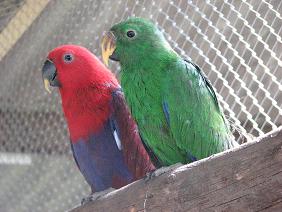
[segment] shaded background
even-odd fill
[[[278,0],[218,0],[214,1],[170,0],[121,0],[117,1],[103,0],[0,0],[0,211],[65,211],[80,203],[81,198],[89,194],[90,190],[78,170],[72,158],[69,145],[68,133],[62,112],[60,98],[56,90],[50,95],[44,91],[40,70],[48,52],[56,46],[69,43],[83,45],[100,57],[100,47],[101,35],[113,24],[131,16],[139,16],[151,19],[162,29],[173,48],[184,57],[189,58],[199,65],[208,76],[215,88],[224,111],[233,126],[235,135],[240,143],[246,142],[246,137],[258,137],[282,124],[282,42],[281,38],[282,30],[282,1]],[[119,66],[115,63],[110,63],[112,70],[118,74]]]

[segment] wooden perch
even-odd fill
[[[168,171],[161,175],[152,179],[148,182],[140,180],[118,190],[109,193],[95,201],[73,209],[72,212],[83,212],[102,211],[109,212],[126,211],[130,212],[141,211],[193,211],[240,211],[244,212],[253,211],[282,211],[282,127],[255,141],[242,145],[238,148],[214,155],[208,158],[186,165],[175,167],[169,167]]]

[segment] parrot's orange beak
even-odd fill
[[[107,31],[109,32],[105,33],[102,39],[101,47],[102,49],[102,58],[105,65],[108,66],[109,60],[109,59],[113,59],[111,57],[114,52],[116,48],[116,39],[114,35],[111,31]]]

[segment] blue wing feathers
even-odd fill
[[[190,153],[190,151],[187,151],[187,158],[189,162],[193,162],[197,161],[197,158]]]
[[[168,103],[165,101],[163,101],[162,105],[164,114],[166,119],[166,121],[169,127],[170,127],[170,117]]]

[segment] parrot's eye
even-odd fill
[[[73,55],[68,53],[69,54],[65,54],[64,57],[63,57],[65,62],[68,63],[72,62],[73,58]]]
[[[127,33],[127,37],[132,38],[136,35],[135,31],[131,30],[127,31],[126,35]]]

